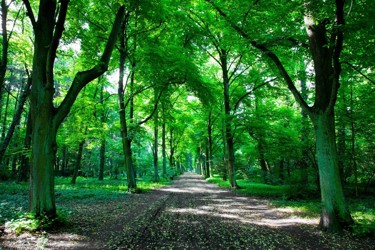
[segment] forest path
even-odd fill
[[[346,234],[341,236],[325,234],[316,229],[318,220],[300,218],[289,211],[270,207],[265,200],[243,196],[209,183],[196,174],[190,173],[185,173],[176,180],[172,185],[143,194],[128,195],[122,200],[84,205],[70,204],[74,216],[70,217],[69,226],[47,234],[38,236],[22,235],[15,239],[13,243],[8,245],[15,247],[3,249],[135,249],[139,250],[150,249],[280,249],[373,249],[375,241],[371,242],[355,239]]]

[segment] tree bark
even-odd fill
[[[353,222],[350,214],[346,206],[339,172],[337,156],[334,120],[334,115],[326,112],[321,112],[321,113],[314,115],[313,124],[314,122],[316,137],[316,147],[319,170],[322,204],[322,212],[320,222],[320,226],[322,229],[334,232],[339,230],[343,227],[349,226]]]
[[[118,11],[109,37],[103,53],[100,59],[92,69],[77,73],[70,87],[66,96],[58,108],[55,108],[53,104],[54,88],[54,75],[53,70],[58,46],[63,33],[65,20],[68,9],[69,0],[61,0],[57,9],[57,1],[45,0],[40,0],[39,5],[38,19],[36,20],[29,1],[23,0],[28,12],[29,17],[34,30],[35,37],[34,44],[34,52],[32,76],[32,85],[30,98],[31,108],[32,138],[32,157],[30,177],[30,199],[29,210],[38,217],[44,215],[52,218],[56,216],[56,209],[54,191],[54,165],[56,153],[56,136],[58,128],[68,114],[80,91],[91,81],[103,74],[107,69],[111,55],[117,39],[117,35],[123,20],[124,6],[120,7]]]

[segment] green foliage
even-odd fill
[[[56,218],[51,218],[45,215],[37,217],[32,213],[24,212],[18,216],[18,218],[9,220],[5,223],[5,227],[9,228],[10,230],[18,235],[24,232],[31,232],[47,230],[61,226],[65,224],[67,220],[68,212],[64,210],[58,209]]]
[[[365,199],[356,199],[350,200],[350,209],[352,212],[353,219],[355,220],[355,224],[352,227],[354,235],[363,237],[368,236],[375,237],[375,209],[374,207],[375,201],[374,197],[369,197]]]

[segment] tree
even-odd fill
[[[56,135],[59,127],[69,112],[77,96],[83,87],[106,71],[124,16],[124,6],[119,7],[106,45],[102,55],[93,68],[76,74],[67,94],[62,102],[58,107],[54,107],[54,65],[57,54],[57,50],[63,34],[65,21],[68,10],[69,0],[63,0],[59,2],[48,0],[40,0],[37,19],[29,1],[23,0],[34,31],[34,55],[32,71],[32,85],[30,98],[31,106],[32,140],[32,152],[30,186],[30,211],[39,216],[45,215],[49,217],[56,217],[56,211],[54,189],[54,166],[56,151]]]
[[[309,50],[314,63],[315,81],[315,102],[313,106],[309,106],[296,88],[292,78],[278,56],[264,44],[258,42],[253,40],[249,32],[238,25],[219,7],[211,0],[206,0],[229,24],[239,34],[244,38],[249,41],[250,45],[258,50],[264,55],[276,66],[279,73],[284,79],[295,99],[308,114],[314,126],[315,130],[317,154],[320,178],[321,195],[323,204],[320,225],[323,230],[332,231],[337,231],[352,224],[353,220],[346,205],[339,172],[336,145],[335,124],[334,107],[336,102],[341,70],[340,55],[342,51],[343,42],[344,8],[345,1],[341,0],[337,0],[335,6],[335,23],[329,27],[326,19],[316,20],[313,15],[316,8],[312,2],[305,2],[306,9],[304,19],[309,42]],[[328,28],[332,28],[329,32]]]

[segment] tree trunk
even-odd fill
[[[320,183],[322,203],[322,212],[320,222],[320,227],[325,230],[332,231],[337,231],[344,227],[353,223],[351,216],[346,206],[340,176],[338,165],[335,132],[334,117],[333,113],[321,112],[314,115],[313,122],[315,127],[317,156],[319,169]]]
[[[170,154],[169,155],[169,163],[171,168],[174,168],[175,166],[174,155],[175,151],[173,142],[174,140],[173,133],[173,129],[174,128],[170,127],[169,134],[170,134],[169,141]]]
[[[103,137],[101,141],[100,152],[100,158],[99,171],[99,175],[98,179],[101,180],[105,179],[104,178],[104,173],[105,159],[106,143],[106,139],[104,138]]]
[[[120,7],[118,11],[109,37],[103,53],[100,59],[94,67],[88,70],[77,73],[62,103],[55,109],[53,100],[54,94],[54,64],[59,43],[63,33],[65,20],[68,8],[69,0],[63,0],[59,1],[59,6],[57,9],[57,1],[40,0],[37,20],[28,0],[24,0],[32,26],[34,30],[34,51],[32,77],[32,86],[30,98],[32,133],[32,159],[30,177],[30,212],[34,213],[37,217],[44,215],[50,218],[56,217],[56,212],[54,190],[54,165],[56,153],[56,134],[58,128],[68,114],[78,95],[84,86],[101,75],[107,70],[110,58],[117,39],[117,35],[124,17],[124,6]]]
[[[121,131],[121,135],[123,147],[124,159],[127,175],[128,192],[130,192],[136,189],[136,185],[135,172],[134,168],[131,147],[132,139],[128,135],[128,130],[126,114],[125,108],[124,93],[124,74],[125,68],[126,50],[124,37],[125,27],[125,23],[122,27],[122,32],[120,38],[120,63],[119,68],[120,70],[118,87],[119,110]],[[132,82],[133,76],[131,80]]]
[[[56,151],[57,147],[56,142],[56,134],[57,130],[52,123],[52,113],[51,106],[46,103],[42,103],[39,110],[35,107],[38,105],[32,105],[31,111],[32,115],[32,126],[33,130],[32,137],[32,156],[30,176],[30,211],[36,214],[37,217],[45,215],[50,218],[54,218],[56,215],[54,188],[54,164]],[[32,72],[35,76],[35,71]],[[41,94],[43,93],[39,92],[37,93]]]
[[[213,124],[212,119],[212,109],[210,109],[208,117],[207,134],[207,144],[206,149],[207,169],[206,176],[204,177],[208,178],[211,177],[211,173],[213,156],[213,149],[212,130]]]
[[[9,98],[10,94],[8,92],[7,95],[5,109],[4,116],[2,126],[1,137],[1,141],[4,141],[5,139],[6,124],[8,115]]]
[[[154,118],[154,133],[153,152],[153,160],[154,172],[153,181],[155,182],[159,182],[160,178],[159,176],[158,161],[158,113],[156,110],[156,114]],[[157,100],[157,91],[155,88],[154,92],[155,96],[155,103]]]
[[[234,143],[232,130],[231,125],[231,117],[230,96],[229,87],[230,83],[229,79],[227,61],[227,51],[223,49],[220,52],[220,59],[222,72],[223,76],[224,102],[224,108],[225,116],[224,120],[225,124],[225,135],[227,147],[227,158],[228,156],[227,166],[229,178],[230,187],[237,190],[238,186],[236,180],[235,158],[234,149]]]
[[[8,56],[9,43],[8,39],[7,24],[8,18],[7,20],[8,10],[9,6],[7,5],[6,0],[2,0],[1,3],[2,33],[2,49],[0,63],[0,114],[1,112],[3,101],[3,93],[5,80],[6,70],[7,72]]]
[[[304,186],[308,185],[308,146],[309,148],[308,142],[309,130],[308,126],[309,122],[308,118],[308,114],[305,109],[301,109],[301,122],[302,124],[300,134],[301,132],[302,152],[302,153],[300,161],[301,175],[301,179],[300,183]],[[304,71],[299,74],[303,77],[300,78],[301,88],[301,95],[304,100],[307,100],[307,92],[306,79],[306,75]]]
[[[31,142],[31,135],[32,131],[31,124],[31,116],[30,111],[27,117],[26,128],[26,132],[24,142],[24,151],[21,156],[21,161],[18,173],[18,182],[27,181],[29,174],[30,164],[29,160],[28,151],[30,150]]]
[[[165,112],[164,103],[163,105],[163,113],[162,130],[162,158],[163,162],[162,169],[162,174],[163,178],[166,178],[167,176],[167,163],[166,146],[166,125],[165,116]]]
[[[15,130],[16,126],[19,125],[21,118],[24,106],[26,102],[28,96],[30,92],[31,80],[32,79],[28,79],[28,81],[20,96],[19,101],[10,126],[9,127],[3,142],[2,143],[0,147],[0,162],[2,161],[5,154],[7,148],[11,140]]]
[[[68,150],[65,144],[62,149],[62,161],[61,172],[61,176],[63,176],[63,177],[67,174],[65,173],[68,165]]]
[[[78,176],[80,168],[81,168],[81,164],[83,152],[83,147],[85,143],[85,140],[83,140],[79,143],[78,150],[76,157],[76,161],[74,167],[71,183],[74,184],[76,184],[76,180]]]

